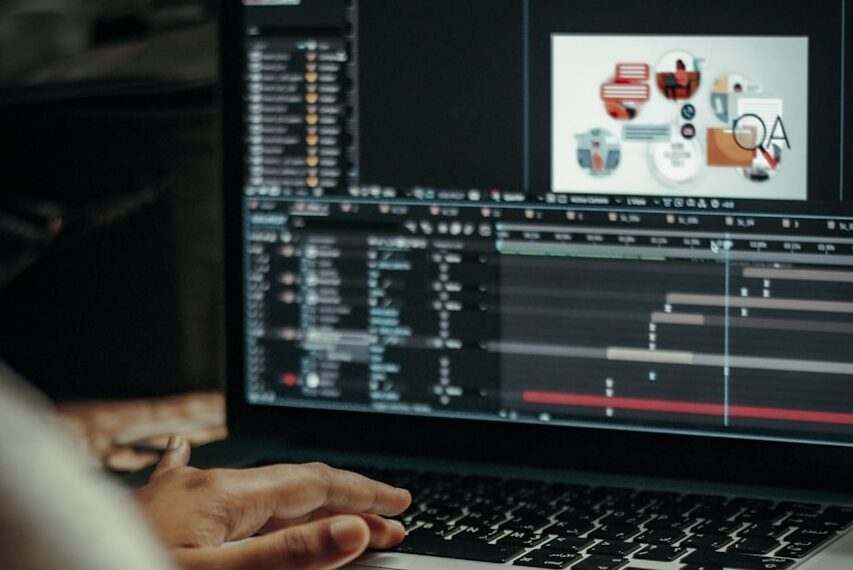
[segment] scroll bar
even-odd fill
[[[530,26],[530,13],[529,0],[523,0],[522,5],[522,40],[523,44],[522,48],[523,52],[523,91],[522,95],[523,105],[522,113],[523,121],[523,182],[525,194],[530,192]]]
[[[727,231],[723,245],[724,251],[724,313],[724,359],[723,366],[724,388],[724,426],[729,427],[729,386],[730,380],[729,376],[730,370],[729,351],[730,333],[730,315],[729,313],[730,305],[730,235]]]

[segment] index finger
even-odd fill
[[[241,502],[256,506],[262,512],[268,508],[269,517],[288,519],[304,516],[322,508],[339,513],[393,515],[403,512],[411,504],[411,496],[408,491],[379,482],[353,472],[333,468],[320,462],[298,465],[277,465],[239,471],[228,471],[228,478],[232,480],[227,493]]]

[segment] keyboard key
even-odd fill
[[[786,501],[779,503],[778,507],[782,510],[797,513],[815,513],[821,510],[821,506],[816,503],[796,502]]]
[[[783,570],[794,564],[793,560],[776,557],[762,557],[744,554],[718,552],[707,550],[697,550],[684,557],[683,562],[700,566],[709,565],[740,570]]]
[[[587,554],[596,554],[623,557],[625,557],[638,550],[643,546],[641,545],[627,542],[602,540],[594,546],[587,550]]]
[[[788,544],[775,553],[776,556],[794,558],[801,558],[807,555],[820,546],[820,543],[806,543],[792,543]]]
[[[774,550],[780,546],[779,542],[773,539],[757,538],[751,538],[747,537],[738,540],[727,549],[730,551],[748,554],[766,554]]]
[[[500,528],[506,529],[526,531],[536,531],[552,524],[552,521],[547,518],[542,516],[527,515],[522,517],[516,516],[510,518],[506,521],[499,524]]]
[[[632,538],[640,533],[640,529],[634,526],[617,524],[610,524],[602,526],[590,534],[591,537],[604,539],[624,541]]]
[[[502,534],[502,531],[482,526],[467,526],[462,528],[462,530],[452,536],[452,540],[467,540],[486,543],[494,540]]]
[[[685,530],[695,524],[696,520],[691,518],[682,516],[661,514],[650,521],[645,526],[649,528],[653,528]]]
[[[595,487],[588,492],[587,496],[593,500],[599,502],[619,498],[626,498],[634,496],[636,492],[634,489],[619,487],[599,486],[601,487]]]
[[[561,569],[566,567],[573,561],[577,559],[578,555],[570,552],[553,550],[535,550],[528,553],[514,561],[513,565],[532,567]]]
[[[494,527],[508,518],[503,514],[493,514],[477,512],[478,513],[470,512],[457,520],[455,524],[460,525]]]
[[[461,518],[459,524],[475,524],[489,526],[508,518],[505,512],[491,509],[483,509],[479,508],[479,505],[473,505],[468,507],[468,513]]]
[[[630,497],[611,497],[598,504],[597,509],[599,510],[626,511],[636,513],[642,510],[648,505],[648,501],[632,496]]]
[[[681,493],[669,491],[661,491],[645,490],[637,493],[635,497],[651,502],[656,502],[660,503],[673,502],[680,500],[682,496]]]
[[[685,537],[685,533],[678,530],[670,529],[649,529],[634,539],[635,542],[651,544],[659,544],[663,545],[670,544],[677,542]]]
[[[399,552],[451,558],[497,563],[505,562],[523,552],[523,548],[513,545],[495,545],[463,540],[458,541],[426,536],[408,536],[395,550]]]
[[[504,536],[497,540],[497,544],[510,544],[531,548],[549,539],[549,536],[523,531],[511,531],[508,535]]]
[[[703,549],[708,549],[715,550],[723,547],[730,543],[733,540],[725,535],[701,534],[694,534],[679,545],[684,546]]]
[[[595,525],[586,521],[558,521],[542,530],[542,534],[552,534],[560,536],[565,536],[569,535],[573,536],[585,534],[594,529]]]
[[[508,512],[510,508],[505,504],[492,500],[481,499],[477,501],[470,501],[468,504],[468,513],[465,517],[471,517],[485,519],[492,517],[497,518],[499,522],[504,519],[508,518]]]
[[[694,519],[728,520],[737,516],[743,509],[729,507],[725,505],[722,506],[699,506],[688,514],[688,516]]]
[[[803,528],[795,530],[785,537],[785,542],[796,542],[819,543],[835,535],[835,533],[826,529],[818,529]]]
[[[782,522],[788,526],[816,529],[825,529],[835,532],[844,528],[847,524],[829,518],[825,518],[819,513],[804,513],[791,515]]]
[[[599,524],[622,524],[634,526],[639,526],[649,521],[653,516],[649,514],[639,513],[631,513],[623,511],[617,511],[607,515],[599,520]]]
[[[573,566],[571,570],[618,570],[624,568],[629,563],[626,559],[604,556],[592,555],[585,558],[581,561]]]
[[[457,529],[455,527],[440,523],[427,522],[407,533],[411,536],[424,536],[443,537]]]
[[[449,508],[445,509],[432,507],[423,510],[413,516],[412,520],[428,522],[450,522],[463,516],[462,510],[458,508]]]
[[[544,544],[542,548],[547,549],[563,550],[571,552],[577,552],[593,544],[594,540],[586,538],[568,537],[558,537]]]
[[[736,530],[743,526],[743,524],[739,522],[735,522],[716,520],[706,520],[701,522],[691,529],[692,532],[706,534],[727,535],[732,533]]]
[[[779,538],[790,530],[790,528],[785,526],[762,524],[752,524],[744,529],[738,531],[738,535],[742,537],[767,538]]]
[[[727,502],[727,506],[731,508],[751,510],[763,510],[768,511],[774,509],[776,506],[774,502],[768,499],[746,498],[733,498]]]
[[[725,504],[728,500],[725,496],[702,494],[697,494],[693,493],[693,494],[684,495],[681,500],[682,503],[693,506],[698,506],[702,505],[707,506],[714,505],[719,506]]]
[[[853,521],[853,507],[847,506],[831,506],[824,509],[823,516],[828,519],[834,520],[846,527],[848,525]]]
[[[689,508],[678,502],[669,502],[653,503],[644,508],[642,513],[653,515],[667,515],[671,517],[683,517],[688,513]]]
[[[536,498],[541,497],[543,492],[547,487],[547,483],[539,481],[516,479],[510,479],[505,481],[502,487],[505,494],[516,497],[517,499]]]
[[[555,515],[554,518],[558,521],[580,522],[578,521],[590,522],[600,517],[601,513],[592,510],[576,506],[568,506],[565,510]]]
[[[561,483],[552,483],[547,486],[548,493],[557,498],[569,498],[584,494],[589,492],[590,488],[588,485]]]
[[[518,517],[522,518],[527,517],[537,517],[535,518],[547,517],[557,513],[560,509],[550,505],[530,504],[524,504],[512,510],[511,515],[513,517]]]
[[[768,510],[756,509],[744,511],[735,516],[733,520],[737,522],[755,524],[763,524],[776,525],[780,523],[788,514],[783,511],[775,509]]]
[[[420,502],[424,507],[423,511],[437,515],[449,512],[453,512],[461,515],[461,505],[471,501],[471,497],[467,497],[463,494],[443,494],[439,496],[434,496]]]
[[[639,560],[644,560],[668,562],[675,560],[684,554],[687,550],[684,548],[670,546],[666,545],[655,544],[648,546],[643,550],[635,555],[635,558]]]

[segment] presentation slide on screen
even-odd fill
[[[559,192],[796,200],[807,199],[808,115],[808,39],[804,37],[562,35],[552,35],[552,191]]]

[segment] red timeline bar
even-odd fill
[[[581,407],[608,408],[641,411],[717,416],[723,417],[725,411],[723,404],[619,397],[610,397],[583,394],[537,391],[524,391],[522,397],[525,402],[543,404]],[[843,425],[853,425],[853,414],[849,413],[828,412],[777,408],[731,405],[728,409],[729,417]]]

